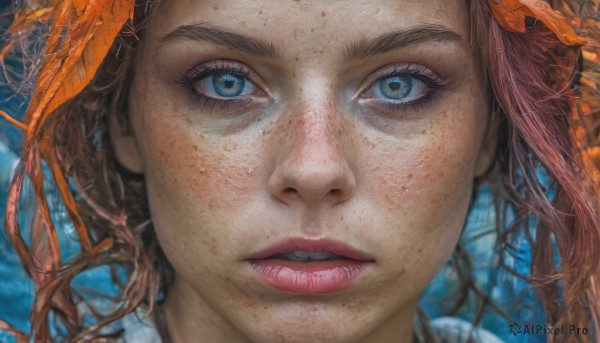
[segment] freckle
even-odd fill
[[[311,31],[312,34],[315,30],[314,28],[311,28],[310,32]]]
[[[321,14],[322,17],[325,17],[326,15],[325,11],[322,11]]]
[[[296,57],[295,60],[298,61],[300,60],[299,57]]]
[[[214,237],[211,240],[211,246],[210,251],[213,255],[217,255],[216,240]]]
[[[220,7],[216,5],[214,6],[213,7],[214,10],[218,10],[219,8]]]
[[[210,201],[208,205],[208,209],[212,210],[213,208],[214,210],[214,201]]]
[[[258,13],[260,16],[263,12],[262,8],[261,11],[260,9]]]
[[[388,193],[385,196],[385,198],[388,204],[390,204],[391,208],[394,204],[395,203],[392,196]]]
[[[198,146],[197,145],[193,145],[192,147],[194,151],[198,151]]]
[[[428,132],[426,130],[422,130],[421,133],[421,134],[425,134]]]
[[[412,173],[408,175],[407,178],[410,179],[414,176]]]

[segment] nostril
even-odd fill
[[[339,189],[331,189],[330,192],[331,195],[335,196],[341,193],[341,190]]]
[[[295,189],[292,187],[288,187],[284,189],[284,193],[295,193],[297,192],[296,189]]]

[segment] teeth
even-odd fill
[[[326,252],[314,252],[298,251],[294,251],[291,253],[286,253],[282,255],[288,259],[294,261],[306,262],[313,261],[320,261],[338,258],[341,256]]]
[[[302,259],[306,259],[312,256],[312,254],[308,252],[302,251],[294,251],[293,254],[294,257]]]

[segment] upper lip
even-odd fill
[[[278,242],[266,248],[251,254],[247,260],[257,260],[266,259],[281,254],[295,251],[318,252],[327,252],[354,260],[368,262],[374,262],[375,260],[372,256],[349,245],[343,242],[331,239],[317,239],[293,238],[289,238]]]

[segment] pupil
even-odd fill
[[[396,91],[401,87],[401,83],[399,82],[393,82],[389,84],[390,89],[394,91]]]

